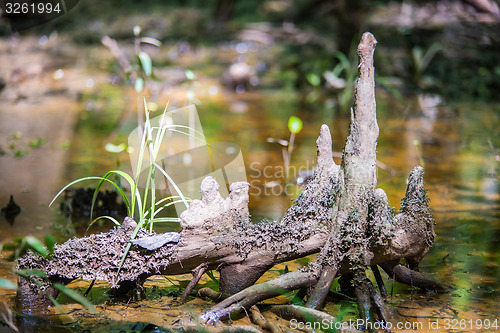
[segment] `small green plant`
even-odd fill
[[[125,51],[118,45],[117,41],[108,36],[104,36],[101,41],[110,51],[116,59],[124,74],[124,79],[130,83],[134,88],[137,94],[137,111],[138,123],[141,124],[144,122],[143,114],[141,111],[142,105],[141,94],[144,90],[146,84],[146,80],[150,78],[155,78],[151,56],[146,52],[142,50],[142,44],[147,44],[159,47],[162,45],[161,41],[150,37],[141,37],[141,30],[140,26],[134,26],[133,30],[134,38],[134,47],[135,55],[134,59],[131,63],[126,55]],[[108,141],[111,141],[116,135],[116,128],[109,136]],[[119,126],[125,117],[126,112],[123,112]]]
[[[354,84],[357,74],[357,69],[355,60],[348,59],[353,57],[349,57],[341,51],[337,51],[334,55],[338,62],[331,71],[326,71],[322,74],[326,82],[326,85],[338,91],[337,100],[338,107],[342,111],[348,110],[352,103],[352,99],[354,95]],[[308,81],[312,84],[315,82],[309,79]],[[316,81],[319,85],[319,76]]]
[[[296,135],[302,130],[303,124],[302,120],[298,117],[292,115],[288,120],[288,128],[290,132],[290,137],[288,141],[279,139],[272,138],[268,138],[267,141],[273,143],[277,143],[283,146],[282,149],[286,178],[286,182],[290,182],[290,164],[292,155],[294,148],[294,144]]]
[[[431,78],[425,77],[424,74],[432,60],[439,52],[443,50],[442,45],[436,42],[431,45],[428,49],[424,51],[421,47],[417,46],[414,47],[411,52],[413,69],[414,71],[414,82],[418,87],[422,88],[429,84],[433,83]]]
[[[58,192],[49,206],[68,188],[73,185],[84,181],[93,180],[98,181],[92,200],[91,211],[91,222],[89,226],[101,219],[107,219],[119,226],[120,222],[110,216],[103,216],[93,219],[93,209],[95,205],[98,192],[104,184],[109,183],[116,189],[121,196],[125,204],[128,216],[136,219],[137,225],[130,239],[134,239],[141,228],[147,228],[153,230],[154,223],[167,222],[180,222],[178,217],[159,217],[160,213],[166,208],[177,203],[182,203],[188,208],[190,199],[185,197],[173,179],[158,163],[160,148],[165,137],[167,131],[182,133],[208,145],[202,133],[187,126],[170,124],[166,120],[166,107],[158,126],[152,126],[146,100],[144,100],[145,120],[144,127],[142,131],[136,170],[134,177],[121,170],[115,170],[109,171],[100,177],[83,177],[69,183]],[[156,171],[160,172],[166,179],[169,185],[176,191],[177,195],[161,198],[156,198]],[[119,181],[113,181],[114,177],[125,180],[130,188],[130,199],[126,194]],[[132,243],[129,242],[124,252],[120,265],[124,262]],[[140,177],[143,173],[147,175],[143,189],[139,187]],[[148,167],[143,170],[144,164]],[[195,133],[194,137],[190,132]]]
[[[332,70],[323,72],[323,76],[327,85],[332,88],[339,91],[337,98],[338,107],[341,112],[347,112],[352,104],[355,90],[355,81],[357,77],[358,68],[355,55],[354,50],[350,50],[349,56],[340,51],[335,52],[335,57],[339,62],[334,66]],[[378,75],[376,77],[377,84],[382,86],[390,92],[395,97],[399,100],[403,99],[402,95],[393,85],[390,78]]]

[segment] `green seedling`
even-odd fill
[[[295,136],[302,130],[303,124],[302,120],[298,117],[292,115],[288,121],[288,128],[290,132],[290,136],[289,141],[272,138],[268,138],[267,141],[273,143],[279,143],[282,147],[282,151],[286,176],[287,183],[290,179],[289,171],[290,167],[290,163],[294,147]]]
[[[413,65],[414,71],[414,81],[416,82],[417,86],[422,87],[424,84],[424,74],[428,68],[430,63],[434,59],[437,54],[443,50],[443,46],[438,43],[434,43],[426,50],[425,50],[418,46],[414,47],[411,52],[411,57]]]

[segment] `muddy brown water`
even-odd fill
[[[498,326],[500,298],[498,241],[500,234],[500,165],[499,106],[478,104],[453,105],[435,96],[416,96],[400,101],[380,90],[378,97],[380,135],[377,158],[394,172],[379,168],[379,184],[387,193],[392,206],[398,208],[406,186],[406,177],[413,166],[420,163],[416,142],[426,169],[425,180],[436,222],[436,244],[420,265],[421,269],[455,287],[447,294],[424,293],[386,279],[386,285],[391,294],[388,301],[393,304],[403,329],[467,332],[472,331],[494,331]],[[5,206],[11,193],[23,210],[12,223],[1,216],[0,243],[7,243],[17,236],[32,235],[41,239],[48,233],[61,242],[70,237],[84,235],[86,222],[68,220],[58,212],[58,203],[49,209],[48,204],[63,185],[79,177],[101,174],[118,166],[128,169],[127,153],[113,154],[105,151],[104,143],[111,139],[116,144],[123,142],[134,127],[137,97],[129,88],[112,83],[114,78],[93,66],[102,67],[110,57],[99,48],[69,50],[41,46],[36,39],[0,40],[0,74],[8,83],[0,95],[0,205]],[[297,136],[292,161],[293,174],[313,169],[315,154],[315,142],[321,123],[327,123],[332,130],[335,151],[341,151],[348,130],[348,116],[334,114],[328,109],[312,110],[302,105],[299,97],[288,91],[257,90],[240,94],[229,91],[214,79],[200,73],[196,88],[197,107],[205,134],[211,141],[234,142],[241,147],[251,188],[251,214],[257,218],[278,219],[284,214],[298,189],[292,184],[284,188],[281,147],[265,141],[268,137],[287,139],[286,121],[291,114],[304,119],[304,130]],[[184,305],[178,304],[177,298],[189,279],[187,275],[167,278],[156,276],[146,282],[144,295],[124,300],[110,299],[106,294],[107,284],[99,281],[88,296],[100,314],[93,315],[62,295],[59,299],[62,308],[51,307],[43,310],[25,309],[26,316],[15,322],[27,331],[37,331],[32,327],[39,325],[39,331],[117,331],[124,328],[131,331],[147,329],[147,323],[164,327],[183,327],[198,323],[198,316],[214,303],[193,297]],[[185,99],[191,86],[166,84],[148,91],[148,99],[162,109],[169,99],[173,105],[182,106],[190,103]],[[334,315],[342,312],[344,321],[355,318],[352,304],[329,303],[326,308]],[[299,260],[277,266],[260,280],[264,281],[281,274],[287,265],[292,271],[308,260]],[[5,260],[9,253],[2,251],[0,277],[15,281],[12,264]],[[0,299],[8,307],[12,306],[15,292],[0,288]],[[266,317],[283,330],[291,329],[291,323],[264,312]],[[75,281],[69,286],[84,292],[89,281]],[[252,325],[244,316],[230,324],[238,326]],[[91,232],[107,230],[111,224],[94,227]],[[213,282],[206,276],[201,283],[213,287]],[[268,301],[274,303],[286,302],[286,296]],[[8,313],[0,303],[1,313]],[[117,128],[122,116],[126,120]],[[221,323],[216,329],[227,327]]]

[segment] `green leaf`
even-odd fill
[[[111,143],[107,143],[105,146],[105,150],[112,153],[119,153],[127,149],[127,144],[123,143],[119,144],[120,145],[115,145]]]
[[[118,191],[122,197],[127,208],[128,213],[129,217],[133,215],[133,211],[131,211],[132,208],[125,194],[119,185],[108,179],[109,175],[113,173],[117,174],[125,179],[132,186],[134,182],[130,176],[124,172],[119,170],[115,170],[107,173],[102,177],[98,177],[94,176],[90,177],[84,177],[71,182],[62,188],[55,196],[49,204],[49,208],[53,204],[56,199],[68,188],[73,185],[80,182],[88,180],[99,180],[100,182],[98,186],[97,191],[101,187],[103,182],[108,182],[112,184]],[[93,197],[93,202],[91,210],[91,215],[93,210],[95,199]],[[95,192],[94,195],[96,197]]]
[[[46,249],[42,243],[36,238],[32,236],[27,236],[23,238],[28,247],[29,248],[35,251],[41,255],[45,257],[48,257],[48,254]]]
[[[57,301],[52,295],[48,294],[47,295],[47,296],[51,301],[58,309],[60,312],[64,312],[64,311],[60,305]]]
[[[134,87],[137,93],[139,93],[143,90],[144,86],[144,80],[140,77],[135,80]]]
[[[21,269],[20,270],[16,270],[13,272],[25,278],[36,277],[47,278],[47,273],[41,270],[29,269]]]
[[[15,284],[9,280],[1,278],[0,279],[0,288],[10,289],[12,290],[16,290],[17,288],[16,284]]]
[[[288,127],[291,133],[296,134],[300,132],[303,126],[303,123],[301,119],[295,116],[291,116],[288,121]]]
[[[310,84],[314,87],[318,87],[320,85],[321,81],[321,80],[320,76],[314,73],[308,73],[307,75],[307,79]]]
[[[148,37],[143,37],[139,39],[141,43],[145,43],[157,46],[158,47],[160,47],[162,44],[163,43],[159,40],[154,38]]]
[[[207,270],[206,273],[206,274],[216,285],[220,285],[220,280],[219,280],[216,278],[211,270]]]
[[[54,246],[56,242],[54,238],[50,235],[46,235],[45,238],[45,245],[49,253],[52,254],[54,253]]]
[[[85,232],[85,234],[86,234],[92,225],[98,221],[102,219],[107,219],[114,223],[116,226],[120,226],[121,224],[114,218],[110,216],[100,216],[95,219],[90,223]]]
[[[186,69],[185,71],[185,75],[188,80],[195,80],[196,78],[196,74],[195,76],[194,72],[189,69]]]
[[[146,52],[140,51],[138,54],[138,58],[142,68],[143,69],[146,76],[151,76],[152,72],[152,61],[150,57]]]
[[[98,313],[96,309],[94,307],[83,295],[78,292],[67,287],[59,283],[54,283],[54,288],[58,290],[68,297],[87,308],[90,312],[94,313]]]

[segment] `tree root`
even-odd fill
[[[374,274],[377,284],[379,288],[380,293],[383,298],[386,298],[387,296],[387,292],[381,275],[377,265],[372,265],[371,268]]]
[[[370,280],[367,278],[365,272],[357,274],[358,277],[361,274],[365,275],[357,278],[353,281],[357,281],[357,285],[354,286],[355,290],[355,294],[360,312],[360,317],[366,322],[373,322],[376,320],[375,315],[376,314],[379,322],[386,323],[390,321],[391,317],[389,312],[379,292],[374,287]]]
[[[229,295],[225,293],[219,292],[214,291],[214,290],[207,287],[203,287],[205,288],[201,288],[198,292],[198,297],[208,298],[216,303],[221,301],[229,297]]]
[[[247,309],[259,302],[266,299],[281,295],[288,291],[297,289],[315,282],[318,277],[312,272],[296,271],[281,276],[273,280],[263,283],[251,286],[238,293],[231,296],[224,300],[202,315],[201,319],[206,322],[211,323],[216,323],[219,319],[227,317],[233,312],[242,309]]]
[[[274,305],[267,309],[282,318],[288,320],[294,319],[300,322],[312,322],[321,323],[333,328],[335,323],[338,321],[336,318],[324,312],[314,309],[296,305]],[[357,330],[349,330],[349,332],[360,332]]]
[[[182,304],[183,303],[185,302],[187,298],[196,286],[203,275],[207,270],[209,266],[205,263],[203,263],[198,266],[192,271],[193,277],[193,278],[189,283],[184,292],[180,300]]]
[[[321,273],[320,277],[317,284],[314,289],[305,306],[312,309],[319,309],[323,307],[329,292],[332,284],[337,274],[337,267],[326,267]]]
[[[380,264],[383,269],[389,276],[397,281],[411,286],[415,286],[425,290],[429,290],[439,292],[443,292],[452,289],[452,287],[444,284],[436,280],[428,275],[411,269],[402,265],[397,262],[388,262]]]
[[[270,322],[262,315],[260,311],[256,305],[253,306],[249,308],[249,316],[252,323],[260,327],[266,332],[276,333],[281,331],[278,328]]]
[[[371,33],[365,33],[358,47],[359,63],[359,78],[356,83],[355,104],[351,111],[351,122],[341,167],[333,162],[331,133],[327,125],[322,125],[317,143],[318,156],[314,176],[281,221],[253,224],[248,210],[248,182],[232,183],[228,198],[221,198],[218,184],[213,177],[206,177],[201,186],[201,200],[194,200],[180,216],[182,230],[174,241],[152,249],[137,243],[132,246],[123,262],[124,249],[130,246],[133,230],[124,226],[108,232],[68,241],[61,245],[56,245],[50,259],[38,257],[30,253],[18,259],[17,269],[42,269],[49,277],[41,287],[20,277],[19,282],[18,300],[27,307],[47,302],[47,296],[56,297],[57,293],[52,284],[56,282],[67,283],[77,278],[109,281],[113,290],[124,291],[139,286],[151,275],[176,275],[192,272],[193,277],[180,300],[185,301],[207,269],[220,269],[220,290],[234,295],[227,297],[223,294],[201,289],[199,294],[221,302],[201,316],[202,321],[213,323],[241,309],[249,309],[260,301],[297,289],[315,286],[304,311],[314,311],[322,307],[336,276],[345,276],[353,287],[363,319],[388,321],[390,314],[385,307],[382,296],[387,294],[376,265],[381,266],[388,275],[397,281],[429,290],[446,291],[446,286],[415,270],[434,242],[434,222],[424,187],[423,168],[419,166],[413,169],[408,179],[408,185],[399,214],[395,215],[383,190],[377,189],[376,150],[379,130],[376,118],[376,109],[373,55],[377,42]],[[261,275],[275,264],[318,253],[319,257],[307,269],[286,274],[265,283],[253,285]],[[380,291],[378,292],[366,275],[366,269],[372,266]],[[158,236],[141,228],[136,235],[139,240]],[[410,268],[399,265],[400,259],[405,259]]]

